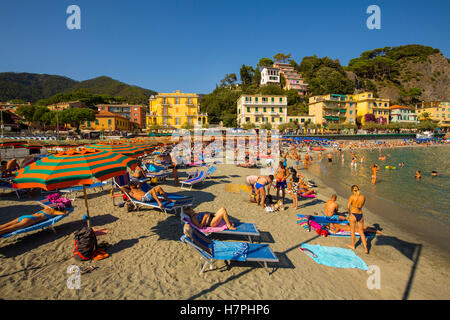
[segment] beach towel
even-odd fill
[[[212,233],[221,231],[229,229],[228,228],[228,226],[227,226],[225,221],[224,220],[220,221],[219,225],[215,227],[209,227],[199,228],[192,223],[190,219],[186,216],[185,218],[191,226],[203,233],[207,234],[208,233]]]
[[[367,264],[360,258],[355,254],[353,250],[335,247],[329,247],[317,245],[306,244],[302,244],[301,248],[305,248],[313,252],[316,257],[314,257],[308,254],[307,255],[311,258],[317,263],[331,267],[338,268],[358,268],[364,270],[368,270]]]
[[[240,193],[240,190],[238,185],[234,184],[225,184],[225,188],[226,192],[233,193]]]
[[[213,250],[215,259],[227,260],[246,261],[249,247],[249,244],[244,242],[229,242],[219,241],[213,240]]]

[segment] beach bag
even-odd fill
[[[74,233],[75,241],[74,246],[75,244],[74,257],[75,259],[81,261],[91,260],[93,257],[97,249],[97,239],[95,234],[92,228],[84,227]]]

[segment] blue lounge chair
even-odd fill
[[[167,211],[174,211],[174,212],[178,209],[182,209],[189,206],[192,206],[193,201],[193,197],[189,197],[174,193],[166,193],[170,200],[175,200],[175,202],[170,202],[166,200],[162,197],[160,197],[162,205],[161,208],[155,200],[148,202],[144,202],[140,200],[134,198],[124,191],[120,187],[127,185],[126,180],[127,180],[126,176],[118,176],[113,178],[113,184],[123,192],[129,199],[134,206],[137,211],[141,206],[148,207],[161,210],[167,215]],[[147,184],[142,184],[141,187],[142,191],[148,192],[152,187]],[[114,195],[113,197],[113,205],[114,203]]]
[[[250,242],[252,243],[252,237],[259,237],[260,233],[256,227],[253,223],[233,223],[237,230],[231,230],[229,229],[217,231],[214,231],[214,233],[221,234],[234,235],[247,236]],[[197,227],[192,224],[189,217],[184,213],[182,212],[180,216],[181,221],[184,223],[189,223],[192,227],[197,228]],[[201,230],[198,230],[204,233],[206,233]]]
[[[206,178],[210,178],[213,173],[217,170],[217,168],[213,166],[211,166],[211,168],[210,166],[206,172],[206,176],[207,174]]]
[[[257,262],[263,266],[268,272],[267,263],[275,263],[280,261],[273,252],[269,245],[265,244],[257,244],[241,242],[231,242],[212,240],[208,237],[193,229],[193,240],[185,235],[181,236],[180,240],[191,247],[196,250],[205,261],[200,272],[201,275],[208,264],[210,265],[210,269],[211,271],[216,260],[249,262]]]
[[[13,187],[13,185],[11,181],[7,179],[1,178],[0,179],[0,189],[4,191],[11,191],[15,192],[18,199],[20,199],[19,190],[19,189]],[[21,191],[23,191],[22,189]]]
[[[5,238],[20,234],[26,233],[46,228],[50,228],[52,231],[56,233],[56,231],[54,228],[54,224],[66,217],[69,215],[58,215],[46,220],[41,222],[22,229],[17,230],[10,233],[5,234],[0,237]],[[49,207],[52,207],[52,204],[44,199],[45,200],[38,201],[41,205]],[[74,211],[73,205],[72,207],[68,208],[69,213]]]
[[[195,177],[194,178],[182,181],[180,181],[180,187],[184,189],[188,189],[191,190],[193,186],[194,185],[198,183],[204,183],[202,182],[206,179],[207,175],[206,171],[202,170],[204,171],[200,171],[198,175]],[[190,186],[190,188],[185,187],[185,185],[188,186]]]

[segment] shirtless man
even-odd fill
[[[328,153],[327,158],[329,163],[333,162],[332,161],[332,154],[330,153]]]
[[[254,185],[255,185],[258,179],[258,176],[252,175],[246,177],[246,184],[251,187],[250,196],[250,201],[252,201],[255,197],[255,189]]]
[[[370,168],[372,172],[371,183],[374,184],[375,184],[377,177],[377,171],[380,169],[378,165],[376,164],[372,165],[371,164]]]
[[[338,208],[339,206],[336,201],[337,197],[336,193],[335,195],[334,193],[331,198],[331,199],[326,202],[324,212],[325,216],[329,217],[335,220],[346,220],[345,217],[339,215],[338,212]]]
[[[283,202],[284,204],[285,196],[285,190],[287,186],[287,185],[286,181],[290,174],[289,175],[289,170],[287,169],[282,161],[279,161],[279,166],[276,173],[276,179],[277,199],[278,202],[279,198],[279,193],[281,188]]]
[[[351,236],[351,245],[347,245],[353,250],[355,249],[355,231],[357,227],[361,238],[366,254],[368,254],[367,243],[366,238],[364,234],[364,221],[363,217],[362,208],[365,202],[365,196],[361,194],[357,185],[353,185],[351,188],[353,195],[349,199],[347,206],[350,214],[348,218],[350,226]]]
[[[163,196],[165,200],[171,202],[176,202],[173,200],[169,199],[167,195],[163,189],[159,186],[153,187],[150,191],[146,192],[140,189],[140,183],[131,181],[128,186],[124,186],[120,187],[122,190],[135,199],[139,201],[146,202],[150,202],[154,199],[158,204],[160,208],[162,208],[162,204],[160,199],[158,198],[158,194]]]
[[[273,181],[274,177],[273,175],[268,175],[270,176],[259,176],[254,186],[255,187],[256,195],[256,202],[263,208],[265,208],[264,203],[265,198],[266,194],[265,190],[265,186],[268,185],[268,189],[267,194],[270,194],[271,185]]]

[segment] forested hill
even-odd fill
[[[66,77],[55,75],[24,73],[14,73],[8,72],[6,73],[0,73],[0,101],[21,100],[27,102],[29,101],[33,103],[42,99],[47,99],[59,93],[68,93],[82,89],[92,94],[108,95],[114,97],[121,97],[130,103],[143,103],[148,104],[148,98],[152,95],[157,94],[155,91],[134,86],[113,79],[105,76],[79,82]]]

